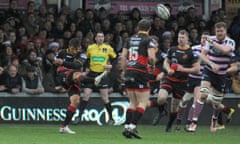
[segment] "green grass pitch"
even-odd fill
[[[60,125],[52,124],[0,124],[0,144],[236,144],[240,143],[240,126],[228,126],[223,130],[219,130],[215,133],[211,133],[208,126],[199,126],[196,133],[186,133],[183,129],[179,132],[172,131],[171,133],[165,133],[164,130],[165,127],[161,125],[156,126],[148,125],[139,125],[138,130],[143,139],[127,139],[122,136],[122,126],[108,126],[86,125],[70,125],[69,127],[78,133],[74,135],[65,134],[61,134],[58,132]]]

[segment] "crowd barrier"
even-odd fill
[[[2,123],[61,123],[64,119],[67,107],[69,103],[68,95],[64,94],[45,93],[40,95],[29,95],[25,93],[20,93],[16,95],[7,93],[0,93],[0,115]],[[81,118],[83,124],[91,124],[104,125],[108,120],[108,116],[103,103],[98,93],[93,93],[90,100],[87,108]],[[127,98],[123,96],[118,93],[113,93],[109,95],[112,102],[113,110],[113,116],[116,122],[115,125],[120,125],[124,123],[125,119],[125,114],[129,103]],[[233,94],[227,94],[223,102],[223,103],[230,107],[237,109],[231,122],[232,125],[240,124],[240,115],[238,110],[237,105],[240,101],[240,96]],[[140,123],[145,124],[151,124],[154,117],[158,111],[157,108],[148,108],[145,114],[142,118]],[[209,106],[205,105],[200,117],[199,122],[201,124],[210,124],[210,120],[212,112],[212,110]],[[165,117],[161,120],[160,124],[165,124],[169,118]],[[79,112],[78,109],[75,115],[74,114],[73,121],[77,116]],[[151,97],[152,99],[156,99],[156,95]]]

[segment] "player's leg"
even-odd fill
[[[97,86],[99,86],[102,80],[107,76],[108,72],[109,71],[105,71],[103,72],[99,75],[96,77],[95,78],[94,84]]]
[[[216,128],[218,130],[225,129],[225,126],[223,120],[223,114],[221,111],[218,116]]]
[[[170,110],[169,119],[165,130],[166,132],[170,132],[172,127],[173,123],[177,117],[177,113],[179,104],[181,99],[177,98],[176,98],[173,96],[171,100],[171,106]]]
[[[188,131],[192,132],[196,131],[197,124],[198,120],[198,116],[199,117],[204,105],[206,99],[210,91],[210,83],[207,81],[202,81],[201,84],[200,91],[200,95],[199,93],[198,100],[193,104],[195,105],[192,118],[192,122],[188,129]]]
[[[207,101],[207,103],[213,107],[213,112],[211,122],[210,131],[212,132],[216,132],[217,128],[216,127],[219,114],[221,111],[221,105],[223,98],[223,94],[211,92],[208,96]]]
[[[171,93],[173,88],[172,85],[171,81],[167,80],[168,79],[163,79],[163,81],[160,85],[160,90],[159,90],[157,98],[158,106],[159,113],[161,113],[165,110],[165,106],[167,102],[168,95]]]
[[[223,113],[226,114],[226,119],[227,117],[226,122],[227,125],[232,119],[233,114],[234,116],[235,110],[234,108],[231,108],[223,104],[220,105],[220,106]]]
[[[126,119],[124,125],[124,129],[122,133],[126,138],[130,138],[133,136],[130,133],[130,125],[132,122],[133,117],[135,110],[137,106],[137,101],[135,96],[134,91],[129,90],[125,91],[127,92],[127,97],[129,98],[129,102],[130,102],[128,109],[127,107],[126,115]]]
[[[130,112],[131,112],[131,120],[127,117],[126,120],[126,121],[130,120],[129,121],[130,124],[125,123],[124,128],[123,134],[125,137],[129,137],[125,134],[129,133],[131,137],[134,137],[140,139],[141,137],[138,133],[136,129],[137,129],[137,126],[138,122],[143,115],[147,106],[149,101],[148,102],[149,98],[150,90],[147,84],[147,78],[145,73],[143,73],[136,71],[127,71],[125,74],[125,76],[129,77],[134,79],[134,81],[125,81],[126,83],[126,88],[130,102],[130,105],[127,111],[127,115],[126,116],[129,116]],[[131,109],[129,109],[130,107],[133,111],[134,112],[129,111]]]
[[[80,102],[80,104],[78,108],[79,110],[79,114],[77,118],[73,121],[73,124],[79,124],[81,122],[82,116],[84,112],[84,111],[86,108],[88,104],[88,102],[92,93],[92,89],[88,88],[84,88],[83,91],[83,96]]]
[[[132,120],[130,126],[131,131],[130,129],[130,131],[131,135],[135,137],[136,138],[140,138],[142,137],[138,134],[137,129],[137,125],[139,121],[145,112],[145,110],[148,104],[149,95],[149,91],[148,90],[146,91],[140,91],[142,92],[135,91],[136,104],[137,104],[136,108],[133,114]]]
[[[154,117],[152,123],[152,125],[157,125],[160,121],[162,117],[163,119],[163,117],[168,115],[168,111],[167,108],[168,106],[167,101],[164,105],[164,110],[163,111],[159,111],[162,109],[159,109],[159,105],[158,105],[157,101],[153,100],[150,100],[150,104],[151,106],[149,107],[154,107],[158,108],[158,111]]]
[[[71,130],[68,126],[68,125],[71,121],[73,116],[76,111],[76,107],[77,108],[80,101],[80,97],[79,94],[75,94],[78,92],[72,89],[74,91],[71,91],[75,93],[73,94],[71,94],[70,99],[70,103],[67,109],[66,116],[64,122],[59,131],[60,133],[64,133],[75,134],[75,132]]]
[[[103,102],[108,113],[109,119],[107,123],[110,125],[114,125],[114,122],[112,114],[112,109],[113,111],[110,100],[109,99],[108,88],[101,88],[100,90],[99,88],[101,99],[102,97]]]
[[[165,108],[163,112],[158,111],[158,113],[156,113],[153,119],[152,123],[153,125],[157,125],[162,117],[167,116],[168,113],[167,108],[167,103],[166,103],[164,108]],[[158,82],[151,82],[150,85],[150,94],[153,95],[157,94],[159,91],[159,89],[160,81],[156,81]],[[158,104],[156,100],[157,99],[149,99],[148,107],[153,108],[158,108]]]
[[[193,114],[195,108],[195,104],[199,98],[200,94],[200,86],[196,86],[194,89],[194,93],[193,91],[194,95],[193,104],[191,106],[189,110],[186,124],[185,130],[189,127],[192,122]]]
[[[188,92],[186,92],[183,97],[179,104],[178,108],[177,119],[177,123],[176,121],[177,126],[176,126],[175,130],[180,130],[180,126],[183,119],[183,117],[185,113],[185,111],[187,107],[187,105],[191,100],[193,96],[193,94]]]

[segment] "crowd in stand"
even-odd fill
[[[67,49],[69,40],[76,38],[81,41],[81,46],[78,50],[79,59],[83,62],[86,60],[85,52],[89,44],[94,43],[94,34],[101,31],[105,33],[105,42],[111,45],[120,58],[122,47],[127,38],[137,31],[136,25],[142,18],[141,11],[135,7],[129,14],[125,14],[121,11],[117,14],[112,14],[104,8],[97,10],[79,8],[73,11],[69,7],[64,5],[58,13],[50,10],[47,5],[41,5],[38,9],[33,1],[28,2],[26,10],[20,11],[17,8],[17,0],[10,0],[8,9],[4,10],[1,16],[0,24],[0,92],[8,92],[12,93],[25,92],[31,94],[40,94],[44,92],[65,93],[65,89],[56,85],[54,77],[55,72],[53,66],[52,60],[62,51]],[[231,21],[226,19],[225,11],[222,9],[213,12],[209,20],[207,21],[198,16],[195,8],[190,8],[184,12],[180,12],[176,15],[171,15],[169,19],[165,21],[154,15],[149,17],[152,21],[152,26],[150,34],[156,36],[159,40],[159,45],[160,55],[164,56],[166,52],[171,46],[176,45],[177,32],[181,29],[187,29],[190,34],[190,41],[191,45],[199,44],[202,32],[207,31],[212,35],[214,32],[214,24],[220,21],[224,21],[229,24],[229,36],[236,41],[236,49],[235,53],[238,58],[240,54],[240,13]],[[121,82],[116,76],[118,73],[118,62],[113,67],[112,72],[112,86],[114,91],[120,91],[119,86]],[[170,9],[170,5],[166,4]]]

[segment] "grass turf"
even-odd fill
[[[164,126],[139,125],[138,130],[143,139],[140,140],[136,139],[127,139],[122,136],[122,126],[108,126],[86,125],[78,125],[76,126],[70,125],[71,129],[77,132],[75,135],[63,134],[58,133],[59,125],[39,124],[0,124],[0,144],[237,144],[240,140],[239,133],[240,135],[240,126],[228,126],[223,130],[219,130],[215,133],[211,133],[208,126],[199,126],[198,130],[194,133],[186,133],[183,129],[179,132],[172,131],[171,133],[164,133]]]

